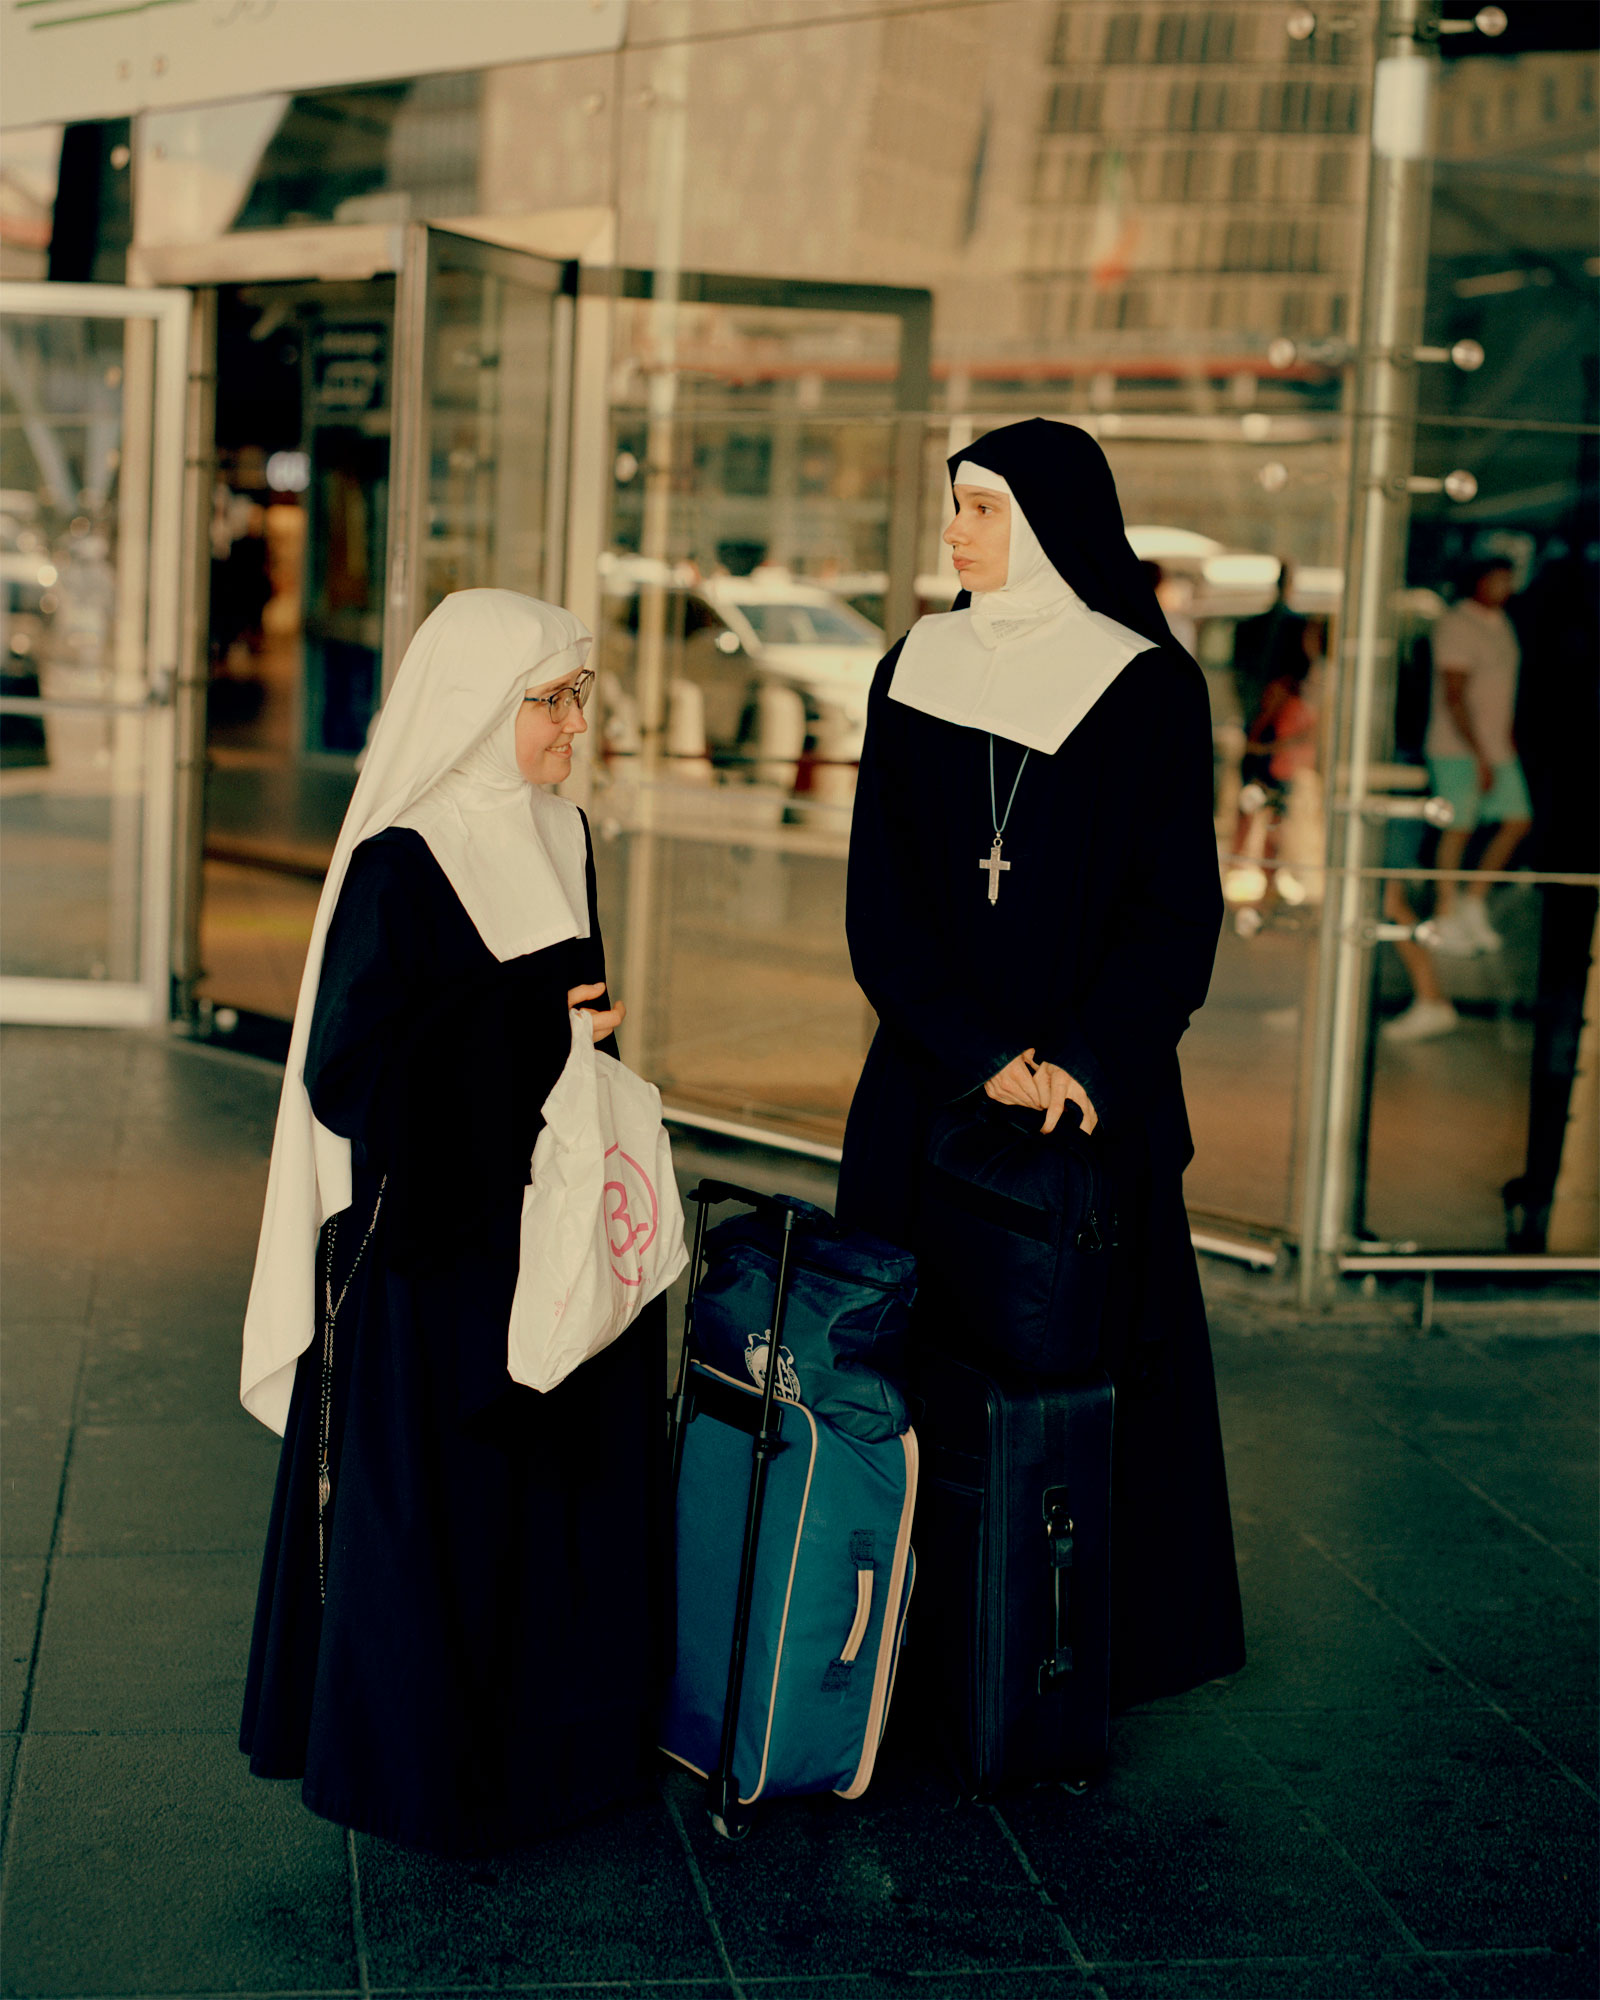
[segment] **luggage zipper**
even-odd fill
[[[1076,1237],[1075,1247],[1080,1251],[1086,1253],[1095,1253],[1104,1249],[1105,1241],[1099,1226],[1097,1211],[1091,1208]]]
[[[844,1282],[891,1295],[897,1295],[904,1289],[903,1285],[876,1280],[863,1276],[852,1274]],[[825,1265],[809,1261],[802,1257],[792,1259],[791,1269],[802,1269],[825,1278],[838,1278],[840,1274]]]

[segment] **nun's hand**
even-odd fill
[[[1056,1128],[1068,1103],[1076,1104],[1081,1114],[1081,1129],[1085,1135],[1092,1133],[1098,1122],[1098,1115],[1084,1087],[1064,1069],[1047,1062],[1033,1065],[1033,1081],[1046,1099],[1046,1114],[1042,1130],[1047,1134]]]
[[[619,1002],[609,1009],[599,1011],[586,1007],[585,1002],[605,996],[606,988],[602,982],[570,988],[567,997],[568,1009],[583,1012],[590,1024],[594,1041],[599,1042],[615,1032],[625,1016],[625,1005]]]
[[[1032,1062],[1035,1051],[1030,1048],[1009,1063],[983,1086],[986,1095],[995,1101],[1033,1110],[1047,1110],[1047,1102],[1037,1083]]]

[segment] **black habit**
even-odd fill
[[[546,1395],[513,1384],[506,1370],[508,1318],[518,1270],[521,1206],[542,1107],[569,1051],[568,988],[606,978],[589,862],[590,935],[502,963],[485,946],[421,835],[391,828],[356,848],[330,926],[304,1074],[316,1117],[353,1143],[352,1206],[324,1227],[318,1260],[319,1321],[331,1246],[334,1299],[349,1281],[333,1334],[325,1604],[319,1582],[318,1451],[323,1382],[322,1326],[300,1359],[274,1498],[250,1659],[240,1743],[259,1776],[302,1779],[305,1804],[336,1823],[436,1851],[472,1853],[521,1843],[640,1791],[651,1767],[662,1641],[664,1307],[657,1301],[622,1338]]]
[[[993,905],[980,866],[992,839],[988,736],[890,699],[899,645],[880,664],[872,690],[850,849],[846,927],[854,972],[880,1020],[850,1111],[838,1194],[841,1220],[912,1246],[918,1167],[935,1111],[978,1088],[1026,1048],[1072,1073],[1095,1104],[1117,1204],[1122,1244],[1104,1351],[1118,1389],[1113,1471],[1113,1696],[1118,1707],[1186,1689],[1243,1665],[1242,1623],[1208,1329],[1183,1201],[1181,1176],[1192,1154],[1176,1046],[1208,989],[1222,913],[1212,809],[1212,731],[1203,675],[1173,640],[1126,541],[1109,466],[1086,432],[1036,419],[989,434],[957,455],[1003,474],[1052,564],[1085,602],[1154,642],[1123,669],[1054,755],[1030,754],[1005,832],[1009,872]],[[996,794],[1003,810],[1024,751],[995,741]]]

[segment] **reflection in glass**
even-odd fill
[[[494,583],[541,593],[546,570],[555,297],[548,289],[530,287],[496,271],[459,267],[441,261],[432,278],[430,306],[427,514],[421,616],[454,590]]]
[[[25,703],[60,702],[60,708],[8,710],[0,719],[0,859],[4,880],[0,968],[6,975],[128,981],[138,978],[145,732],[143,717],[72,706],[112,701],[135,704],[145,692],[144,621],[152,335],[147,323],[15,315],[0,330],[0,552],[5,588],[0,638],[0,694]]]

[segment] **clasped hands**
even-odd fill
[[[1043,1133],[1054,1131],[1068,1102],[1078,1105],[1084,1134],[1093,1133],[1099,1117],[1084,1087],[1064,1069],[1048,1062],[1037,1062],[1035,1049],[1029,1047],[983,1085],[986,1095],[995,1101],[1044,1112]]]
[[[606,989],[603,983],[576,986],[568,991],[567,1009],[582,1011],[590,1022],[593,1040],[597,1043],[615,1032],[625,1016],[625,1005],[619,1002],[607,1010],[594,1010],[583,1004],[605,994]]]

